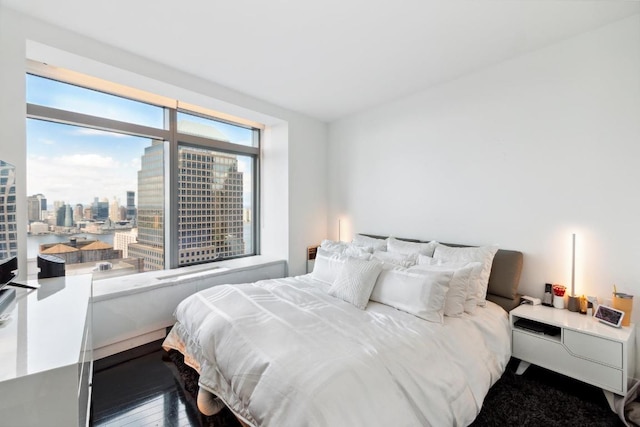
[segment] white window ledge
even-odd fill
[[[189,266],[176,269],[154,271],[93,281],[93,302],[97,302],[148,291],[159,288],[184,284],[197,280],[213,277],[218,277],[243,271],[262,267],[283,262],[283,259],[262,255],[240,258],[199,265]]]

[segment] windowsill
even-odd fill
[[[180,285],[210,277],[217,277],[229,274],[283,262],[283,259],[262,255],[240,258],[201,265],[190,266],[177,269],[154,271],[93,281],[93,302],[107,300],[159,288]]]

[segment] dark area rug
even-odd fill
[[[553,427],[557,426],[624,427],[617,415],[610,410],[603,393],[600,389],[532,365],[522,376],[515,375],[518,360],[512,360],[501,378],[490,390],[485,399],[481,412],[472,424],[473,427],[536,426]],[[198,386],[198,373],[184,364],[183,356],[178,351],[170,351],[167,356],[174,366],[173,370],[186,390],[185,395],[191,398],[189,403],[197,410],[196,401]],[[230,410],[224,408],[220,413],[209,417],[201,415],[202,425],[208,427],[239,427],[240,424]]]
[[[617,427],[624,425],[617,415],[611,411],[602,390],[570,378],[533,365],[521,376],[515,375],[518,360],[512,359],[500,380],[489,390],[480,413],[472,425],[476,427],[493,426],[543,426],[547,427],[562,426]]]

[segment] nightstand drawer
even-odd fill
[[[564,334],[563,341],[569,352],[576,356],[584,358],[608,365],[622,370],[623,354],[622,343],[609,340],[601,337],[597,337],[579,332],[565,329]]]
[[[561,342],[544,338],[530,333],[512,330],[512,355],[517,358],[554,371],[620,394],[624,392],[623,374],[622,370],[617,369],[573,355],[569,351]]]

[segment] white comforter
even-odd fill
[[[185,354],[185,361],[200,372],[200,386],[218,396],[241,418],[255,426],[450,426],[467,425],[477,416],[487,391],[501,376],[511,355],[507,314],[501,307],[489,302],[473,315],[460,318],[446,317],[444,325],[431,323],[383,304],[370,302],[364,311],[327,294],[328,286],[308,275],[247,284],[216,286],[193,295],[182,302],[176,310],[177,323],[165,341],[165,348],[174,348]]]

